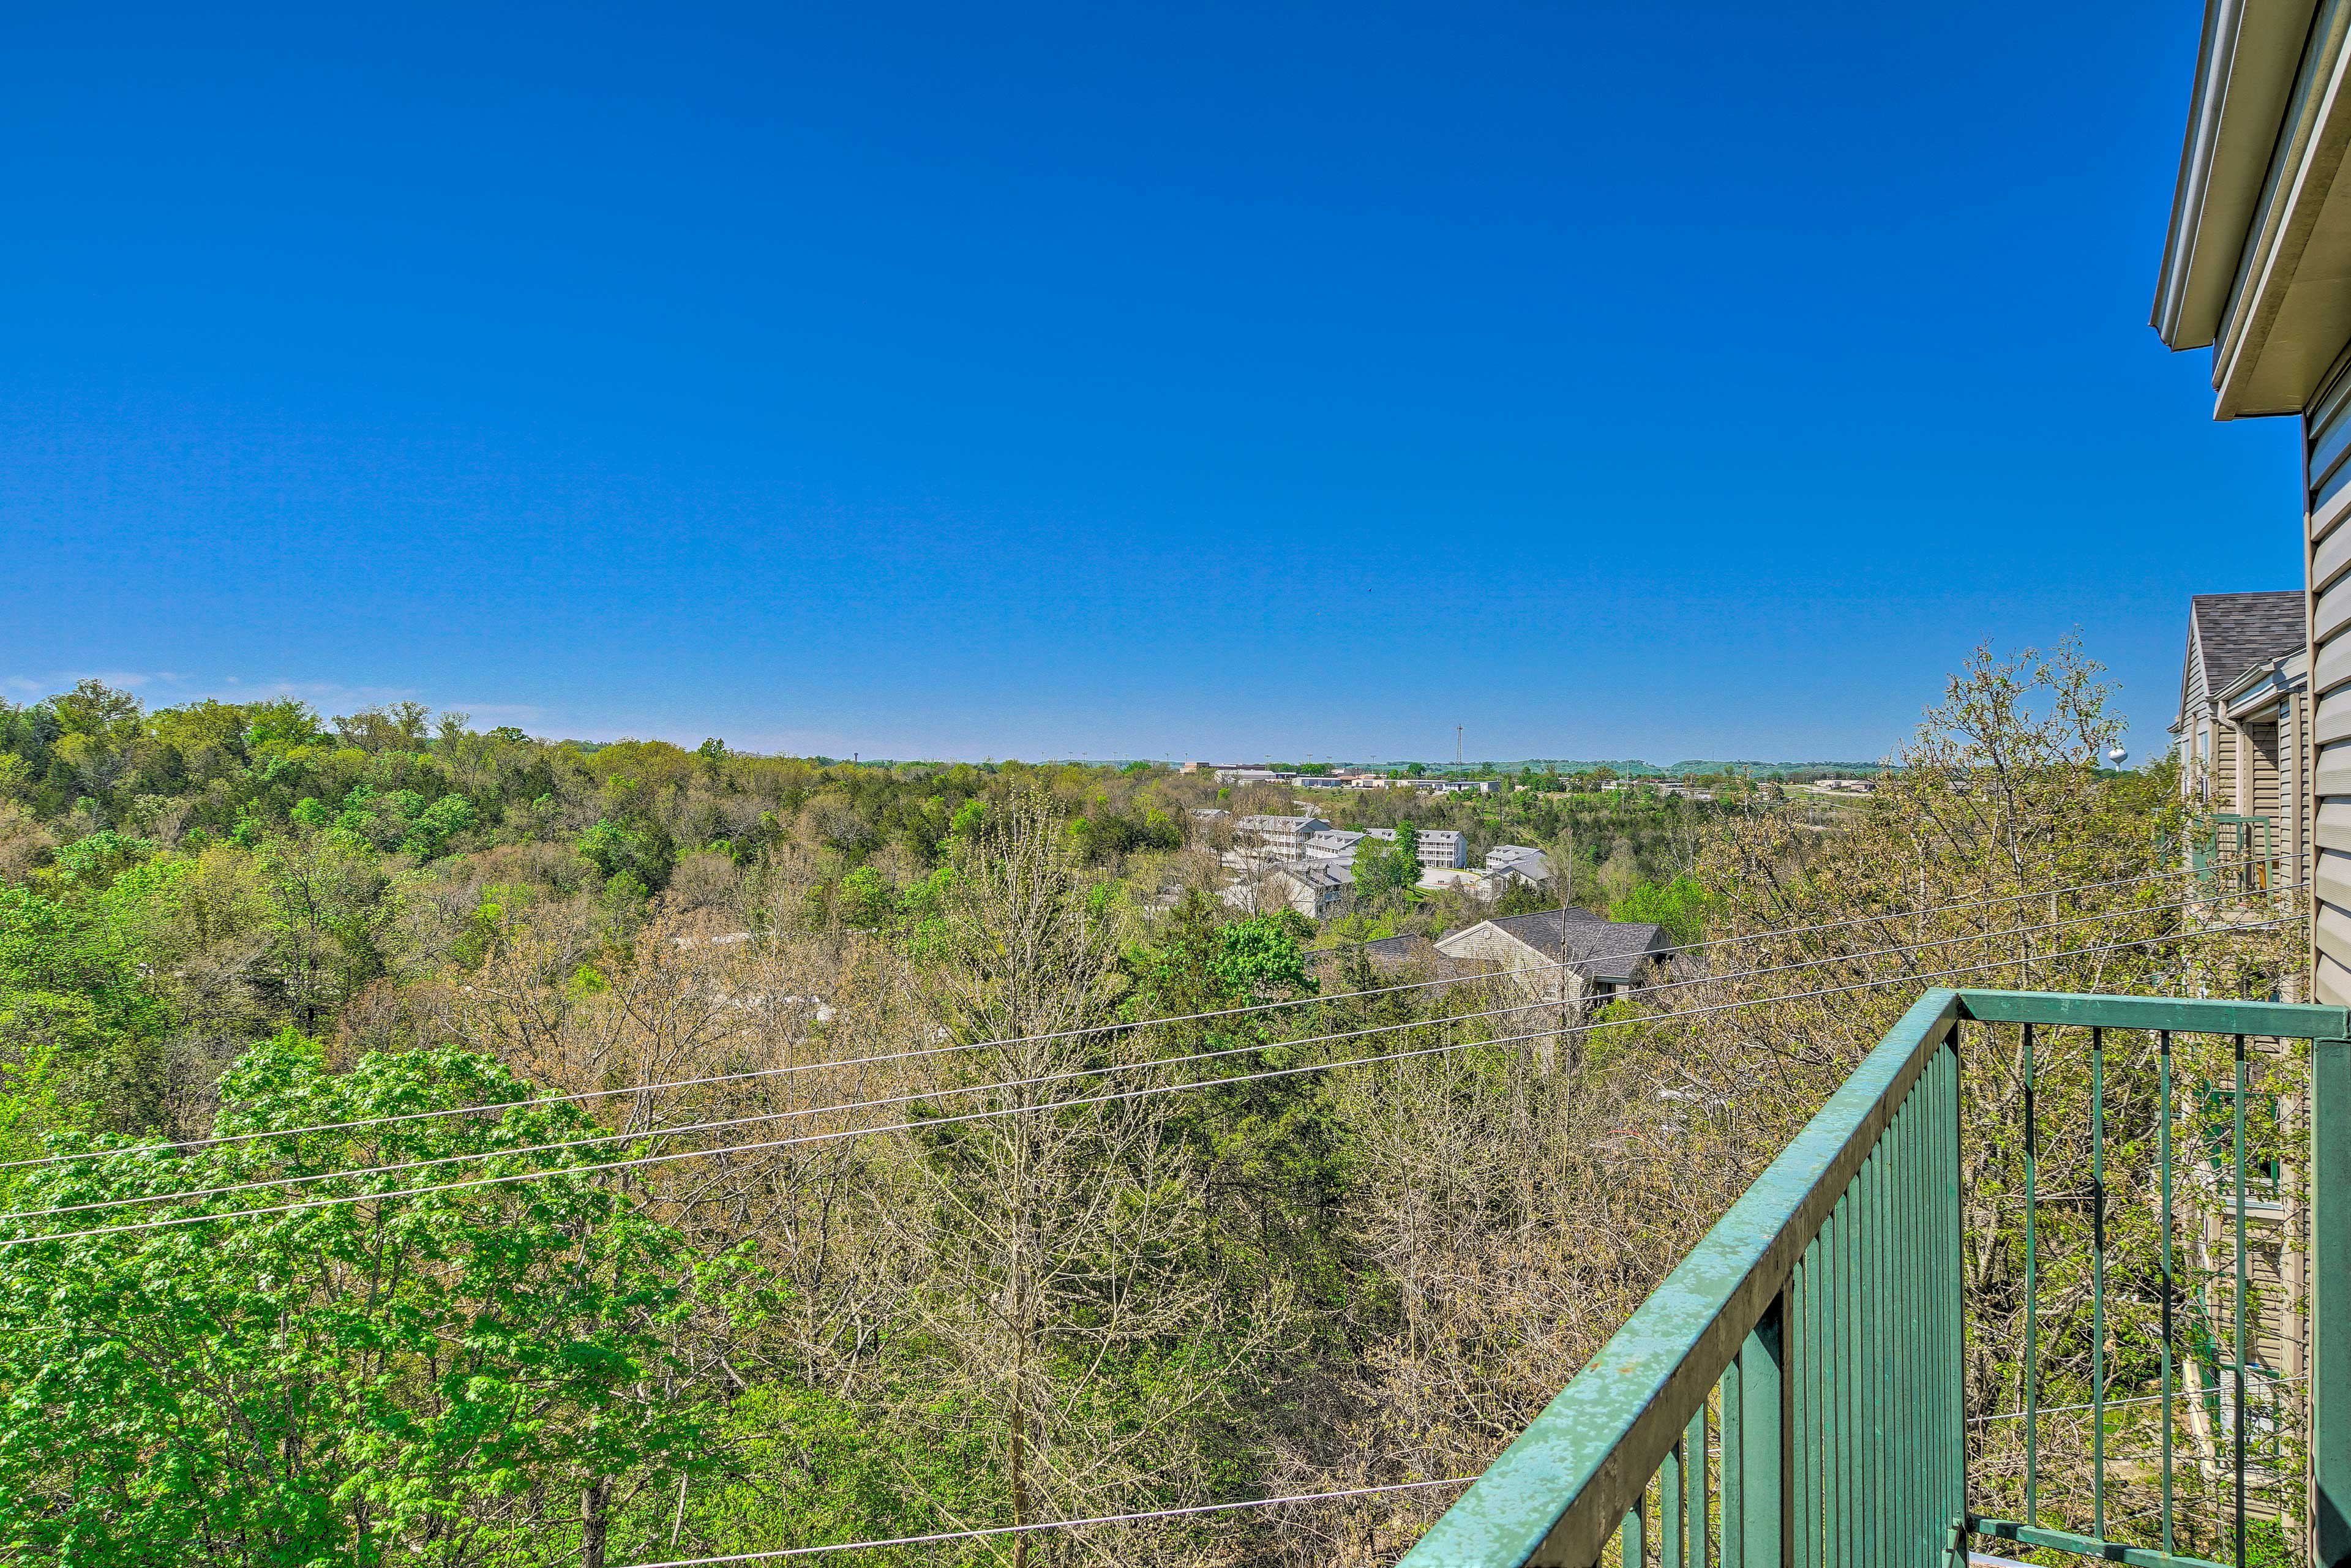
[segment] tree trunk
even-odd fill
[[[581,1554],[582,1568],[606,1568],[606,1547],[609,1521],[608,1506],[611,1477],[598,1477],[583,1490],[581,1509],[582,1539]]]

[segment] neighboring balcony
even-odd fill
[[[2201,890],[2219,899],[2251,896],[2280,890],[2296,880],[2289,868],[2281,863],[2278,829],[2270,816],[2223,813],[2209,818],[2207,831],[2190,839],[2189,868]]]
[[[1939,988],[1925,995],[1579,1375],[1403,1559],[1408,1568],[1770,1567],[1964,1564],[1971,1552],[2184,1568],[2256,1563],[2351,1563],[2351,1047],[2344,1008]],[[2019,1125],[1986,1142],[2012,1086],[2022,1090]]]

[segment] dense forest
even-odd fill
[[[1294,810],[1286,794],[1151,767],[838,765],[653,742],[552,743],[402,704],[327,720],[294,700],[157,709],[95,683],[0,716],[0,1537],[28,1563],[624,1564],[1429,1480],[1474,1471],[1556,1390],[1942,961],[2014,955],[2008,916],[1884,926],[1922,887],[2064,889],[2176,860],[2178,797],[2168,774],[2102,774],[2094,706],[2037,731],[2002,690],[2071,675],[1979,665],[1956,683],[1886,789],[1831,827],[1747,795],[1707,804],[1551,784],[1488,798],[1348,797],[1325,813],[1350,825],[1459,826],[1476,844],[1534,842],[1573,871],[1548,891],[1721,946],[1700,991],[1620,1003],[1598,1031],[1562,1034],[1508,984],[1374,967],[1352,941],[1478,918],[1486,909],[1407,890],[1329,924],[1232,912],[1202,809]],[[1389,1563],[1446,1498],[1403,1494],[876,1551],[862,1562]],[[1808,963],[1899,985],[1834,1004],[1791,1002],[1738,967]],[[2065,909],[2159,937],[2179,916],[2130,893],[2063,894]],[[2015,975],[2034,984],[2131,981],[2148,969],[2071,964],[2042,946]],[[1754,1005],[1740,1025],[1672,1021],[1692,995]],[[2227,983],[2273,986],[2283,958],[2262,948]],[[1989,1403],[2010,1368],[1976,1368]]]

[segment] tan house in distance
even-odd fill
[[[1659,963],[1669,958],[1674,945],[1662,927],[1652,923],[1615,923],[1579,907],[1489,919],[1437,939],[1437,950],[1448,958],[1485,960],[1514,974],[1516,987],[1538,1000],[1566,1002],[1580,1013],[1583,1006],[1640,985]]]

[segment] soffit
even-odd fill
[[[2219,336],[2297,77],[2318,0],[2211,0],[2207,11],[2174,203],[2151,321],[2167,345],[2178,350],[2208,346]]]
[[[2338,179],[2351,138],[2351,96],[2345,91],[2346,33],[2351,23],[2351,0],[2327,0],[2314,26],[2253,216],[2215,353],[2216,418],[2300,413],[2351,336],[2351,194]]]

